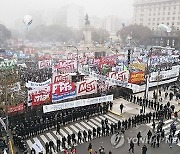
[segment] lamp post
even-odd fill
[[[150,75],[149,67],[151,63],[151,59],[152,49],[152,47],[149,51],[147,58],[149,59],[147,59],[146,70],[145,74],[146,80],[145,90],[144,97],[145,101],[146,101],[146,99],[148,99],[149,83],[149,79]],[[144,102],[143,101],[142,110],[145,114],[145,103],[146,102]]]
[[[78,61],[79,52],[78,48],[75,46],[67,46],[70,47],[75,48],[77,52],[77,58],[76,56],[77,66],[76,64],[77,68],[77,72],[76,72],[78,76],[79,74],[79,69],[78,71],[79,61],[78,63],[79,59]]]

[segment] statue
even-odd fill
[[[90,23],[89,19],[88,14],[86,14],[85,19],[85,25],[90,25]]]

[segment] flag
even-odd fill
[[[127,70],[127,66],[123,64],[123,70],[126,71]]]

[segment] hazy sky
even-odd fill
[[[35,10],[44,10],[57,9],[64,5],[71,4],[76,4],[84,7],[85,11],[89,14],[89,16],[95,15],[101,17],[109,15],[117,15],[123,18],[128,18],[128,19],[132,17],[133,9],[132,4],[134,0],[0,0],[1,7],[0,12],[0,23],[8,24],[8,26],[15,23],[13,22],[20,18],[23,18],[23,15],[27,15],[30,11]]]

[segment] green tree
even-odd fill
[[[5,43],[6,40],[11,38],[11,31],[7,29],[4,25],[0,24],[0,44],[1,46],[4,42]]]
[[[152,31],[147,27],[140,25],[134,24],[136,25],[131,25],[124,27],[119,31],[117,32],[117,36],[120,36],[124,44],[125,44],[128,36],[131,36],[133,41],[137,44],[140,45],[149,45],[151,41],[152,33]]]
[[[103,43],[103,42],[108,40],[110,35],[109,34],[106,30],[102,29],[93,29],[92,34],[92,39],[94,42]]]
[[[40,25],[32,29],[27,33],[26,38],[30,40],[41,41],[54,41],[66,42],[70,41],[79,42],[81,40],[82,36],[82,32],[79,30],[73,30],[70,28],[65,26],[57,25],[52,25],[48,26],[42,25]]]

